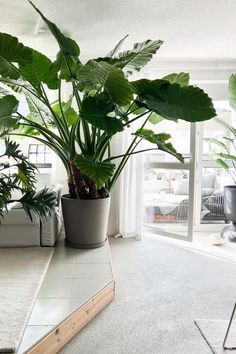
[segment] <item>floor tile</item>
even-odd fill
[[[63,263],[69,263],[74,264],[76,259],[76,250],[70,248],[70,249],[63,247],[65,248],[57,249],[56,249],[53,255],[51,262],[55,262],[55,261]]]
[[[72,278],[73,276],[74,264],[69,263],[65,263],[54,261],[56,262],[52,261],[51,262],[47,271],[45,278]]]
[[[105,252],[95,252],[93,253],[89,250],[85,251],[87,252],[77,252],[76,259],[76,263],[109,263],[110,261],[109,253],[107,251]]]
[[[72,284],[70,298],[82,298],[86,301],[89,299],[96,293],[108,284],[111,280],[110,278],[96,279],[85,279],[79,278],[77,279],[73,279]]]
[[[69,300],[67,299],[37,299],[30,317],[28,324],[31,325],[38,325],[42,326],[49,325],[57,325],[64,320],[70,315],[70,307]]]
[[[23,335],[19,349],[18,348],[17,354],[22,354],[29,348],[33,345],[40,339],[46,335],[48,333],[55,327],[53,326],[27,326]]]
[[[74,278],[112,278],[112,274],[110,264],[80,264],[76,263],[74,269]]]
[[[112,280],[112,270],[111,272],[109,249],[108,244],[100,248],[88,250],[89,249],[77,249],[66,247],[62,236],[58,241],[51,261],[34,306],[18,352],[17,354],[22,354],[25,350],[36,342],[52,329],[63,321],[71,314],[83,305]]]
[[[72,279],[58,278],[45,278],[40,289],[38,296],[38,298],[65,298],[69,298],[71,290],[72,283]]]
[[[71,314],[76,311],[88,301],[90,299],[84,298],[73,298],[75,299],[70,299],[70,312]]]
[[[76,249],[77,251],[77,253],[85,253],[89,252],[91,255],[96,254],[100,254],[109,253],[108,245],[107,243],[103,246],[98,248],[88,249]]]

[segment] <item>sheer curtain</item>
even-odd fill
[[[141,240],[142,213],[143,183],[143,173],[142,154],[135,154],[130,158],[118,180],[116,185],[111,194],[111,206],[109,222],[108,234],[116,236],[129,237],[134,237],[138,240]],[[134,136],[131,135],[130,128],[126,131],[117,135],[112,142],[112,155],[119,155],[126,151]]]

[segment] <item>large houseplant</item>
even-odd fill
[[[133,81],[127,79],[130,75],[141,70],[151,59],[163,43],[159,40],[150,40],[135,44],[131,50],[119,52],[125,37],[105,56],[90,60],[84,64],[79,60],[80,50],[78,44],[73,40],[67,37],[30,2],[46,24],[58,43],[59,49],[55,61],[50,61],[45,55],[25,46],[14,37],[4,33],[0,33],[0,82],[12,90],[25,95],[30,111],[29,116],[23,116],[18,110],[18,100],[11,92],[0,99],[0,114],[2,131],[11,129],[13,134],[34,137],[51,148],[60,158],[67,172],[69,193],[63,200],[63,209],[67,243],[73,246],[94,247],[104,244],[109,204],[109,194],[131,155],[140,152],[139,145],[141,141],[145,140],[153,144],[152,149],[160,149],[183,161],[183,157],[175,149],[169,141],[171,135],[164,133],[157,133],[144,127],[147,122],[157,123],[161,119],[176,120],[180,119],[190,122],[200,121],[212,118],[216,114],[211,100],[200,88],[189,85],[189,75],[185,73],[174,73],[160,79],[151,80],[145,79]],[[112,156],[111,141],[113,136],[129,128],[134,137],[128,149],[118,156]],[[73,91],[68,100],[62,100],[62,85],[69,85]],[[49,89],[57,92],[57,102],[50,102],[48,93]],[[132,123],[139,121],[139,129],[132,131]],[[85,239],[76,239],[80,229]],[[102,205],[107,210],[98,215]],[[95,222],[100,223],[101,232]],[[116,160],[117,164],[112,163]]]

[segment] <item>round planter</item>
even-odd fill
[[[232,185],[228,186],[224,186],[224,212],[228,219],[232,221],[232,224],[224,228],[221,233],[221,238],[226,241],[232,242],[236,242],[236,185]]]
[[[110,204],[110,198],[86,200],[84,199],[72,199],[67,195],[63,195],[61,199],[62,201],[62,208],[66,238],[65,242],[69,247],[78,248],[97,248],[102,246],[105,244],[107,236],[106,237]]]

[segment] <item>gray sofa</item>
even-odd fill
[[[8,212],[4,212],[4,217],[0,225],[0,247],[9,247],[44,246],[54,246],[61,229],[62,223],[60,213],[60,200],[62,185],[56,185],[58,186],[52,187],[52,189],[56,196],[57,200],[56,213],[48,217],[46,221],[42,222],[40,220],[36,215],[33,215],[33,220],[32,222],[21,207],[19,203],[13,203],[13,204]]]
[[[148,199],[144,200],[144,206],[145,204],[144,213],[145,221],[150,222],[179,222],[186,221],[188,217],[189,205],[189,180],[187,179],[179,183],[178,187],[175,191],[169,188],[165,190],[161,190],[159,194],[152,194]],[[210,220],[215,221],[222,220],[226,222],[228,221],[224,213],[224,203],[223,190],[220,189],[219,181],[215,175],[207,174],[202,176],[202,197],[201,218],[202,222],[206,222]]]

